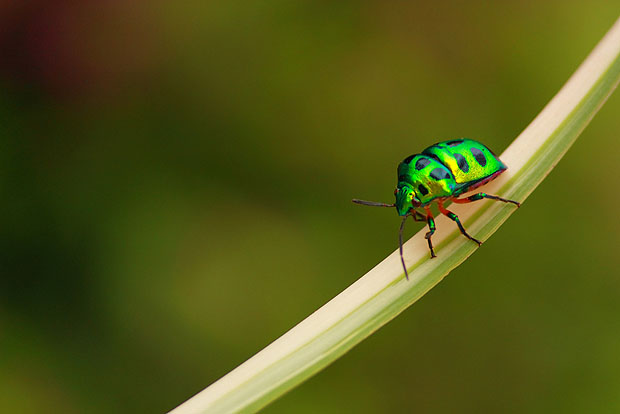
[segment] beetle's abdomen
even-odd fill
[[[444,165],[448,168],[454,177],[456,184],[454,195],[466,192],[469,188],[486,179],[493,178],[507,168],[500,159],[496,156],[483,144],[474,140],[468,139],[460,139],[448,141],[440,142],[425,149],[422,153],[436,158]]]
[[[415,154],[407,158],[398,165],[398,187],[402,187],[405,183],[413,189],[421,203],[425,204],[438,197],[448,197],[453,194],[456,184],[454,177],[450,170],[438,160],[434,157],[421,154]]]

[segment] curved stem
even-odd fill
[[[476,246],[447,224],[447,217],[438,217],[437,231],[434,236],[435,244],[440,253],[436,259],[430,260],[423,229],[404,244],[409,280],[405,280],[398,249],[352,285],[281,337],[227,375],[172,411],[175,414],[254,412],[280,396],[329,364],[392,319],[422,296],[475,251]],[[619,19],[560,91],[534,120],[505,151],[500,157],[511,168],[486,187],[485,191],[522,202],[555,166],[611,93],[620,79],[620,21]],[[481,201],[473,204],[455,204],[451,206],[471,233],[485,241],[516,209],[512,206],[490,201]]]

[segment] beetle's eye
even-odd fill
[[[394,191],[394,195],[398,195],[397,194],[399,190],[397,187]]]

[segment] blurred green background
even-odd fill
[[[351,197],[391,201],[398,161],[436,141],[464,136],[477,138],[500,153],[555,94],[620,14],[617,1],[425,2],[340,1],[190,2],[56,1],[0,2],[0,412],[23,413],[162,413],[174,407],[237,366],[345,288],[396,248],[399,220],[393,212],[351,205]],[[615,93],[558,166],[521,208],[480,250],[409,310],[315,377],[266,408],[264,413],[620,412],[620,223],[618,216],[620,96]]]

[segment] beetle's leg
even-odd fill
[[[482,242],[474,238],[468,234],[462,225],[457,215],[454,213],[444,208],[442,200],[437,202],[440,212],[452,220],[455,221],[461,232],[464,236],[471,240],[475,242],[480,246]]]
[[[520,203],[516,201],[502,198],[497,196],[487,194],[481,192],[465,198],[461,199],[452,199],[453,202],[461,204],[464,203],[468,203],[482,199],[486,198],[507,203],[511,203],[517,205],[517,207],[520,207]]]
[[[425,238],[427,239],[429,248],[431,253],[431,258],[435,258],[436,256],[434,252],[433,246],[431,241],[431,237],[434,233],[436,229],[436,228],[433,216],[431,210],[430,212],[430,207],[426,206],[428,207],[424,207],[427,215],[426,216],[426,220],[428,224],[429,230],[430,231],[426,233]]]
[[[407,281],[408,279],[408,273],[403,254],[403,231],[406,220],[409,215],[416,221],[427,221],[427,218],[422,214],[416,210],[413,210],[413,213],[408,214],[404,216],[401,222],[399,233],[399,248],[401,261]],[[432,247],[430,243],[430,236],[427,234],[431,251],[432,257],[435,257]],[[434,221],[432,221],[432,215],[430,218],[432,225],[432,232],[436,231],[435,230]],[[431,225],[429,222],[429,228]]]
[[[416,210],[412,210],[414,211],[414,213],[410,215],[413,217],[414,221],[419,222],[425,222],[427,221],[426,216]]]

